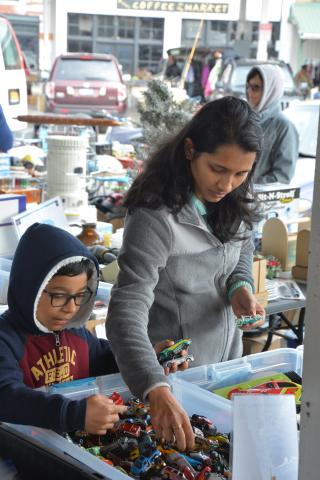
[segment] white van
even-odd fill
[[[6,18],[0,16],[0,103],[2,107],[8,123],[12,131],[16,131],[25,128],[26,124],[15,119],[19,115],[24,115],[28,113],[27,96],[27,89],[26,76],[21,48],[11,25]]]

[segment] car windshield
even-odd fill
[[[68,80],[91,81],[102,81],[119,82],[119,74],[115,64],[113,61],[103,60],[98,60],[70,58],[67,59],[63,58],[58,62],[55,74],[55,78],[59,80]]]
[[[245,89],[246,79],[249,72],[254,65],[237,65],[233,70],[231,81],[231,89],[239,91],[245,93]],[[285,83],[284,87],[285,91],[291,91],[295,88],[293,79],[288,68],[282,66],[282,70],[284,74]]]
[[[318,131],[319,115],[320,103],[311,104],[307,104],[303,102],[300,102],[295,104],[291,104],[290,107],[283,112],[292,122],[298,130],[299,138],[299,153],[305,156],[309,156],[316,157],[316,151]]]

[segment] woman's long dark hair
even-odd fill
[[[259,124],[259,118],[246,101],[231,97],[224,98],[207,103],[175,137],[168,141],[154,153],[146,164],[145,169],[134,181],[126,196],[125,205],[130,213],[137,207],[156,209],[166,206],[173,213],[177,213],[189,200],[194,188],[194,182],[190,166],[191,161],[186,158],[185,149],[185,138],[191,138],[196,153],[214,153],[220,145],[238,145],[243,151],[260,153],[262,145],[262,131]],[[239,226],[242,220],[248,229],[252,229],[253,223],[259,218],[253,198],[252,185],[252,170],[243,183],[219,202],[208,205],[209,223],[214,234],[224,242],[236,237]]]

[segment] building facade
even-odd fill
[[[232,46],[242,54],[253,57],[256,55],[261,15],[261,0],[248,0],[244,2],[240,0],[226,0],[221,2],[210,0],[167,1],[127,0],[94,0],[90,2],[82,0],[44,0],[46,20],[45,25],[52,38],[51,45],[47,46],[51,54],[46,56],[46,60],[51,59],[51,64],[56,55],[67,52],[75,51],[105,53],[111,53],[118,57],[125,73],[135,74],[141,67],[154,73],[157,69],[160,61],[165,56],[168,49],[181,46],[192,46],[200,26],[200,20],[204,19],[199,45],[214,48],[224,46]],[[269,0],[268,22],[272,22],[272,32],[268,45],[269,56],[277,57],[278,53],[275,47],[280,34],[281,9],[278,0]],[[238,23],[241,16],[241,7],[242,3],[246,4],[241,30]],[[43,68],[51,68],[48,64]]]

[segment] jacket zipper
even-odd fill
[[[56,348],[57,347],[61,346],[60,345],[60,338],[59,333],[55,333],[54,331],[55,341]]]

